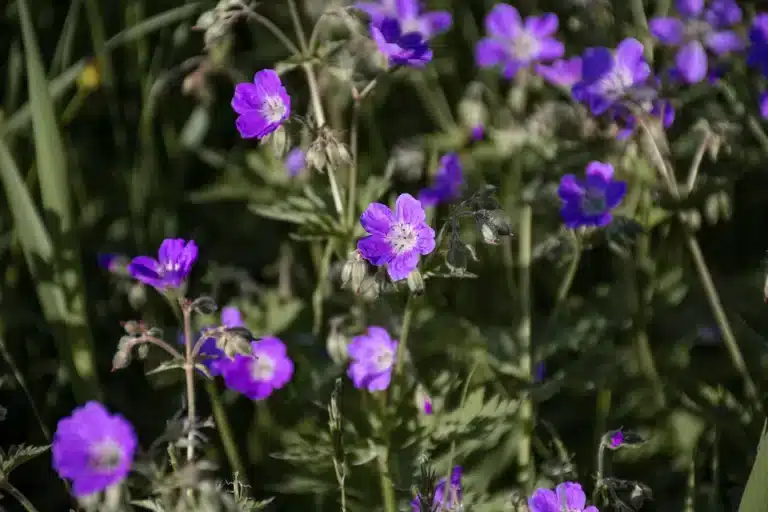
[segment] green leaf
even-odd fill
[[[738,512],[764,512],[768,511],[768,437],[765,426],[757,450],[757,455],[745,488],[742,497]]]
[[[15,445],[9,448],[7,453],[0,449],[0,478],[7,479],[11,472],[23,464],[48,451],[51,445],[43,446]]]
[[[51,217],[42,219],[47,225],[53,245],[53,279],[61,288],[64,294],[63,311],[59,310],[57,316],[47,318],[57,328],[62,330],[63,337],[58,343],[69,344],[74,388],[78,398],[87,399],[99,397],[99,388],[88,324],[85,309],[86,300],[77,236],[70,203],[70,179],[67,168],[67,157],[54,112],[53,102],[48,90],[48,84],[33,26],[27,0],[19,0],[18,4],[27,73],[27,85],[32,116],[37,172],[39,179],[44,212]],[[25,224],[15,225],[18,230],[26,229]]]
[[[147,499],[143,500],[131,500],[131,505],[142,508],[142,509],[149,510],[153,512],[165,512],[165,508],[156,501]]]

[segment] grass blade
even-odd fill
[[[71,347],[70,357],[73,370],[72,381],[78,399],[94,398],[99,389],[90,335],[85,309],[86,300],[77,233],[71,209],[67,157],[54,112],[53,102],[48,90],[48,84],[33,26],[27,0],[18,0],[18,4],[27,73],[27,83],[32,119],[36,160],[44,214],[43,221],[47,228],[52,246],[52,280],[59,288],[57,295],[63,292],[65,300],[56,302],[59,307],[54,317],[48,317],[49,321],[58,326],[65,334],[64,338],[57,339],[57,343],[69,343]],[[17,224],[16,228],[20,230],[28,229],[25,224]]]
[[[758,447],[756,457],[745,488],[742,497],[738,512],[768,512],[768,433],[764,427]]]

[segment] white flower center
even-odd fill
[[[395,222],[392,226],[387,237],[387,239],[395,253],[400,254],[410,251],[417,245],[418,237],[416,230],[410,225],[404,222]]]
[[[123,453],[119,445],[111,439],[107,439],[92,447],[89,456],[89,466],[96,471],[107,473],[112,471],[118,467],[122,461]]]
[[[689,20],[684,26],[684,37],[685,41],[701,41],[705,39],[708,34],[712,31],[712,27],[708,22],[701,20]]]
[[[251,365],[251,377],[256,381],[268,381],[274,376],[275,370],[275,363],[273,359],[263,354],[255,357]]]
[[[165,272],[176,272],[180,271],[182,265],[178,262],[170,261],[163,263],[162,267]]]
[[[512,41],[510,52],[518,60],[524,62],[530,61],[537,56],[540,48],[540,44],[537,38],[526,30],[522,30]]]
[[[401,31],[403,35],[404,34],[415,32],[422,33],[422,25],[418,18],[409,18],[400,20]]]
[[[284,116],[286,112],[286,107],[282,99],[278,96],[266,96],[261,107],[261,113],[268,122],[273,123],[279,122]]]
[[[584,214],[589,215],[598,215],[604,213],[606,210],[606,200],[604,191],[596,188],[588,188],[585,193],[581,201],[581,207]]]
[[[383,371],[387,370],[393,366],[394,360],[394,352],[388,348],[382,350],[376,355],[375,360],[378,371]]]
[[[597,85],[598,90],[608,99],[614,100],[624,95],[628,89],[632,87],[633,83],[633,77],[631,71],[625,66],[617,65],[603,77],[599,81]]]

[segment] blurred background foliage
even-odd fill
[[[382,78],[360,109],[358,208],[424,187],[442,152],[458,150],[472,191],[487,183],[499,187],[498,198],[517,231],[519,213],[533,207],[531,295],[522,296],[517,238],[504,238],[499,246],[484,245],[471,224],[464,239],[475,244],[478,261],[469,261],[469,279],[429,279],[425,295],[416,301],[409,339],[414,375],[433,399],[435,415],[425,417],[414,400],[387,416],[373,397],[344,383],[341,406],[351,471],[347,483],[351,511],[380,507],[377,456],[389,444],[390,469],[400,498],[406,499],[425,454],[444,475],[451,460],[465,468],[465,504],[472,510],[507,510],[516,490],[528,494],[533,483],[523,476],[535,466],[538,484],[556,482],[571,471],[591,490],[597,447],[604,432],[624,426],[649,440],[643,446],[610,454],[609,474],[650,485],[654,496],[642,510],[734,511],[750,468],[762,423],[759,403],[745,392],[743,375],[725,346],[674,212],[681,211],[697,238],[746,365],[759,390],[766,390],[765,229],[768,210],[767,139],[756,113],[757,95],[763,85],[737,61],[721,85],[702,84],[674,94],[679,116],[667,136],[681,182],[705,132],[711,137],[696,192],[682,205],[665,198],[638,141],[618,142],[608,125],[590,120],[559,91],[538,81],[505,83],[492,72],[477,72],[472,55],[491,1],[433,0],[428,7],[453,12],[453,29],[433,42],[436,58],[424,72],[401,71]],[[122,321],[141,318],[175,336],[175,319],[159,294],[97,265],[99,254],[153,254],[164,237],[193,238],[202,249],[188,292],[240,307],[253,333],[280,335],[298,367],[291,384],[258,404],[213,384],[204,389],[204,413],[223,406],[232,431],[223,436],[212,430],[208,452],[225,480],[237,469],[255,499],[274,497],[273,510],[339,510],[326,409],[335,378],[344,374],[343,341],[374,323],[398,336],[405,299],[401,293],[370,302],[340,289],[337,275],[352,246],[350,235],[323,228],[333,214],[326,176],[307,172],[292,180],[271,150],[239,139],[229,103],[234,85],[266,66],[279,69],[298,113],[305,116],[310,98],[302,72],[279,41],[260,24],[242,22],[204,52],[204,33],[192,29],[198,16],[215,4],[177,0],[27,0],[31,31],[22,32],[20,3],[12,0],[1,7],[0,163],[5,200],[0,207],[0,336],[2,353],[0,445],[43,444],[58,419],[88,398],[99,398],[134,422],[146,449],[180,407],[180,378],[171,373],[144,376],[154,357],[117,372],[109,372]],[[374,60],[360,20],[336,0],[305,0],[300,11],[307,34],[322,14],[316,67],[330,126],[346,142],[353,109],[351,87],[369,83]],[[554,187],[563,173],[581,173],[588,160],[612,161],[631,190],[619,212],[645,229],[629,244],[621,220],[592,243],[576,247],[561,229]],[[638,2],[523,0],[513,3],[524,13],[556,11],[569,56],[593,45],[615,46],[624,36],[649,40],[637,17]],[[42,510],[65,510],[67,494],[44,455],[14,471],[13,482]],[[277,0],[257,4],[255,11],[294,37],[287,3]],[[489,111],[489,138],[470,143],[466,121],[478,103]],[[530,308],[532,359],[519,348]],[[43,67],[37,69],[26,38],[36,37]],[[670,1],[645,2],[645,12],[664,12]],[[532,403],[534,422],[521,421],[520,404]],[[544,379],[530,383],[531,368],[544,361]],[[657,69],[671,57],[656,48],[654,64]],[[436,223],[448,218],[443,206],[434,213]],[[341,187],[348,189],[348,174],[340,169]],[[306,144],[306,134],[295,132],[294,142]],[[760,2],[741,2],[748,14]],[[532,462],[519,455],[527,442]],[[40,76],[47,76],[51,104]]]

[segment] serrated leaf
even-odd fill
[[[12,471],[23,464],[48,451],[51,445],[43,446],[13,445],[5,452],[0,451],[0,472],[6,479]]]
[[[162,373],[170,370],[177,369],[184,369],[185,363],[182,361],[172,360],[161,363],[161,364],[145,373],[146,376]],[[207,378],[211,379],[213,378],[210,374],[208,370],[204,365],[200,364],[195,364],[195,369],[199,371],[204,374]]]
[[[143,509],[152,511],[153,512],[165,512],[165,508],[155,501],[153,500],[146,499],[144,500],[132,500],[130,503],[131,505],[139,507]]]

